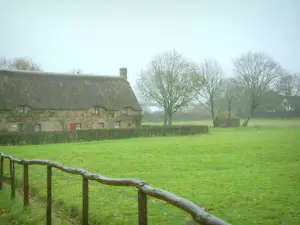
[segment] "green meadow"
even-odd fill
[[[56,161],[72,167],[86,168],[91,172],[114,178],[136,178],[146,181],[152,186],[167,190],[192,201],[204,207],[206,211],[235,225],[258,224],[270,225],[279,224],[300,225],[300,120],[251,120],[248,128],[211,128],[209,134],[189,136],[156,137],[74,143],[24,146],[0,146],[0,152],[11,155],[19,159],[44,159]],[[108,186],[94,182],[89,182],[90,186],[89,199],[89,216],[91,224],[138,224],[137,203],[137,192],[134,188]],[[82,181],[79,176],[71,175],[53,169],[53,188],[54,208],[56,213],[80,219],[81,215],[81,199]],[[148,214],[149,224],[186,224],[191,218],[188,214],[159,200],[148,198]],[[29,171],[31,194],[34,201],[45,203],[46,191],[46,168],[39,166],[29,166]],[[9,186],[5,186],[4,195],[1,190],[0,209],[3,204],[12,204],[9,199]],[[211,124],[211,121],[191,121],[176,124]],[[22,181],[22,167],[16,164],[17,180]],[[39,222],[27,222],[25,224],[46,224],[42,218]],[[7,162],[5,168],[5,175],[9,176]],[[46,214],[39,207],[38,214]],[[18,203],[22,208],[22,201]]]

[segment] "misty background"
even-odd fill
[[[109,1],[93,0],[85,1],[81,0],[47,1],[30,0],[26,1],[14,0],[1,0],[0,5],[0,25],[1,29],[0,42],[0,56],[11,58],[20,56],[30,58],[45,71],[52,72],[70,72],[75,68],[80,68],[84,73],[106,75],[119,75],[119,67],[128,67],[128,79],[135,90],[136,80],[139,73],[156,54],[174,49],[189,58],[200,62],[206,57],[216,59],[228,77],[232,75],[232,60],[244,52],[251,51],[262,51],[268,53],[283,67],[293,73],[300,72],[299,54],[300,50],[300,22],[300,0],[273,0],[255,1],[221,0],[203,1],[197,0],[173,1],[167,0],[161,1],[115,0]]]

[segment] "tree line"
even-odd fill
[[[0,57],[0,68],[5,69],[21,70],[30,71],[42,71],[41,67],[30,59],[29,58],[21,57],[17,57],[12,59],[8,59],[4,57]]]
[[[203,62],[197,62],[188,59],[175,50],[156,55],[148,64],[146,69],[141,71],[137,80],[137,93],[142,103],[146,107],[156,106],[164,111],[164,125],[172,125],[172,119],[174,114],[183,110],[190,105],[197,103],[206,108],[210,112],[214,127],[216,125],[215,120],[216,114],[221,107],[225,107],[230,119],[233,107],[237,105],[242,106],[246,118],[242,126],[247,126],[254,112],[262,103],[269,94],[274,92],[279,95],[287,97],[300,95],[300,79],[299,75],[293,74],[285,69],[269,55],[263,52],[247,52],[242,54],[233,60],[233,75],[225,76],[223,69],[217,61],[213,59],[204,59]],[[288,102],[283,102],[283,107],[287,110],[292,110]]]
[[[204,59],[203,62],[197,62],[188,59],[175,50],[159,53],[150,61],[145,69],[141,71],[137,78],[137,94],[144,108],[154,106],[163,110],[164,114],[164,125],[172,125],[173,114],[183,111],[189,106],[197,104],[202,106],[210,113],[214,126],[216,126],[215,119],[217,114],[220,110],[224,110],[228,111],[230,121],[231,114],[233,109],[241,111],[245,118],[243,126],[247,126],[255,110],[264,102],[269,100],[273,93],[278,94],[272,99],[282,96],[286,98],[282,102],[278,102],[284,110],[290,114],[294,109],[293,105],[287,100],[300,95],[300,76],[292,73],[285,69],[269,55],[263,52],[251,52],[243,53],[232,61],[234,67],[232,74],[225,76],[223,69],[217,61],[213,59]],[[43,71],[41,67],[30,59],[23,57],[19,57],[8,60],[4,57],[0,57],[0,68],[34,71]],[[71,71],[74,74],[82,74],[83,70],[79,68]]]
[[[24,57],[17,57],[10,59],[5,58],[7,57],[0,57],[0,68],[5,69],[19,70],[30,71],[43,71],[43,70],[40,65],[39,65],[32,60],[32,59]],[[70,73],[75,74],[82,74],[83,72],[84,71],[80,68],[73,68],[70,72]]]

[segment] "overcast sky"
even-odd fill
[[[175,49],[186,56],[195,60],[200,61],[207,57],[214,58],[219,61],[227,75],[231,75],[232,67],[232,59],[246,51],[265,51],[275,58],[282,66],[293,72],[300,72],[300,0],[202,0],[85,0],[0,0],[0,55],[9,58],[20,56],[28,57],[40,64],[44,71],[59,72],[67,72],[75,68],[81,68],[87,73],[109,75],[119,74],[119,67],[128,67],[129,82],[134,86],[136,76],[154,55],[163,51]]]

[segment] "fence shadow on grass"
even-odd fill
[[[29,183],[29,166],[34,165],[41,165],[47,167],[47,177],[46,210],[46,224],[51,225],[52,207],[52,186],[53,168],[55,168],[66,173],[76,175],[80,175],[82,178],[82,191],[81,195],[82,199],[81,220],[83,225],[88,225],[89,217],[88,219],[89,211],[89,181],[96,181],[96,182],[112,186],[120,186],[135,187],[137,190],[138,205],[137,203],[138,219],[138,225],[148,225],[148,210],[147,206],[148,196],[161,200],[189,213],[192,217],[194,221],[194,224],[211,225],[228,225],[230,224],[202,210],[201,207],[190,201],[174,194],[161,189],[153,188],[143,181],[135,179],[110,178],[97,174],[93,174],[84,169],[68,167],[56,162],[45,160],[20,160],[4,154],[0,153],[1,158],[0,161],[0,191],[3,187],[4,173],[4,159],[9,159],[9,171],[11,187],[11,198],[14,199],[16,190],[15,164],[23,165],[23,181],[24,211],[29,205],[29,185],[33,185]]]

